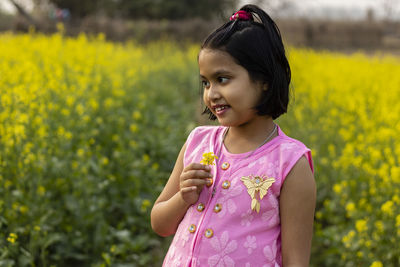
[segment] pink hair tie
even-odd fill
[[[240,20],[250,20],[252,17],[251,13],[248,12],[243,10],[240,10],[238,11],[231,16],[230,18],[231,22],[233,20],[239,19]]]

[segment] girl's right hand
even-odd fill
[[[191,205],[197,202],[200,194],[203,188],[209,181],[212,177],[211,170],[210,166],[197,163],[192,163],[185,167],[180,176],[180,192],[183,199],[187,204]]]

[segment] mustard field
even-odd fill
[[[33,33],[17,35],[4,33],[0,37],[0,266],[159,266],[170,240],[157,237],[151,230],[149,218],[151,206],[166,182],[180,148],[191,130],[198,124],[200,95],[197,62],[198,45],[181,45],[163,42],[140,45],[133,42],[119,44],[106,41],[103,35],[89,37],[83,34],[75,38],[65,37],[61,32],[50,36]],[[400,59],[392,56],[354,54],[350,55],[328,52],[289,48],[288,53],[292,71],[292,100],[287,113],[277,121],[287,134],[304,142],[313,152],[318,193],[311,262],[313,266],[400,266],[400,195]]]

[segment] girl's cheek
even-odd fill
[[[208,99],[206,91],[204,89],[203,95],[203,99],[204,103],[208,106]]]

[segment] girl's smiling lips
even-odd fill
[[[216,105],[212,105],[211,107],[212,109],[217,115],[221,115],[226,112],[229,107],[230,109],[230,106],[229,105],[225,105],[220,104]]]

